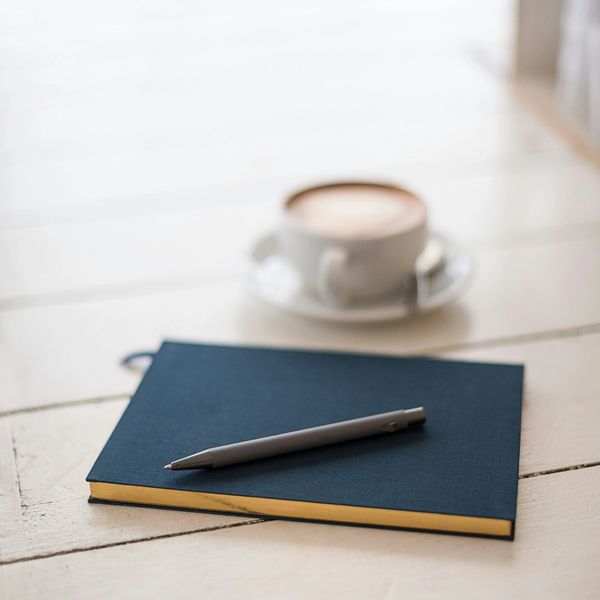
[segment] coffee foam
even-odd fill
[[[287,204],[287,213],[304,227],[322,234],[348,238],[361,238],[382,235],[411,228],[424,221],[425,215],[425,206],[419,199],[407,192],[396,188],[365,184],[341,184],[336,186],[326,186],[305,191],[293,197]]]

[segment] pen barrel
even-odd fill
[[[406,429],[410,425],[425,422],[425,412],[423,408],[394,411],[347,421],[320,426],[213,448],[208,451],[214,468],[222,467],[237,463],[246,462],[302,450],[314,448]]]

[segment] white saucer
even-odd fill
[[[248,258],[248,282],[251,289],[259,298],[268,303],[306,317],[342,322],[373,322],[404,318],[413,314],[430,311],[443,306],[461,294],[473,270],[473,261],[465,251],[441,235],[433,233],[422,256],[425,260],[418,261],[418,273],[411,277],[395,293],[343,307],[326,305],[314,294],[303,286],[293,267],[280,255],[276,234],[270,233],[258,238],[250,250]]]

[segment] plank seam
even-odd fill
[[[527,333],[513,336],[493,338],[472,342],[452,344],[422,349],[416,352],[428,352],[441,353],[452,352],[458,350],[469,350],[473,349],[501,347],[526,343],[542,341],[581,337],[585,335],[600,333],[600,322],[578,326]]]
[[[519,475],[519,479],[526,479],[536,477],[549,475],[557,473],[565,472],[600,466],[600,461],[593,461],[595,462],[582,463],[580,464],[557,468],[528,473]]]
[[[200,278],[188,277],[155,279],[84,287],[79,289],[65,290],[36,294],[11,297],[0,300],[0,312],[71,305],[110,300],[120,300],[188,290],[225,281],[234,281],[230,274],[217,275],[214,274]]]
[[[600,323],[594,323],[580,326],[523,334],[514,336],[495,338],[468,343],[420,348],[403,356],[434,355],[443,354],[457,351],[496,348],[527,343],[580,337],[600,333]],[[34,413],[38,411],[65,408],[75,406],[127,399],[131,397],[131,391],[124,391],[117,394],[57,402],[47,404],[0,411],[0,418],[30,413]],[[311,347],[315,350],[324,350],[325,348]],[[267,343],[267,347],[277,348],[276,344],[270,347]],[[335,352],[335,348],[327,349]]]
[[[11,441],[13,457],[15,472],[15,476],[19,498],[21,510],[21,518],[23,515],[23,509],[25,508],[23,495],[20,477],[19,469],[17,457],[17,446],[15,437],[13,432],[11,429]]]
[[[167,539],[200,533],[222,530],[274,521],[278,519],[261,518],[244,521],[240,523],[236,523],[188,531],[141,538],[106,544],[102,544],[88,547],[77,548],[45,554],[41,554],[4,561],[0,561],[0,566],[32,561],[83,552],[85,552],[126,545],[146,542],[163,539]],[[552,469],[520,475],[519,480],[554,474],[564,472],[578,470],[600,466],[600,461],[597,462],[585,463],[562,468]]]
[[[257,519],[247,520],[242,522],[198,529],[183,532],[179,532],[139,538],[117,542],[97,545],[88,547],[74,548],[66,550],[36,555],[3,561],[0,561],[0,566],[32,561],[77,553],[86,552],[108,548],[151,541],[171,538],[216,531],[263,523],[272,520],[270,519],[261,518]]]
[[[0,312],[60,306],[108,300],[116,300],[141,297],[150,295],[173,292],[191,290],[197,287],[236,279],[233,272],[223,274],[211,273],[200,278],[194,277],[159,278],[88,286],[68,290],[60,290],[35,294],[28,294],[0,299]],[[528,247],[551,244],[568,243],[597,239],[598,235],[596,228],[600,227],[600,221],[592,221],[549,227],[543,230],[520,234],[500,235],[471,241],[463,244],[474,252],[496,251],[510,245],[515,246]],[[592,228],[592,230],[573,236],[573,231]]]
[[[23,414],[34,413],[41,411],[72,407],[81,405],[96,404],[119,400],[127,400],[131,397],[131,393],[122,393],[113,395],[103,396],[73,400],[68,400],[60,402],[49,403],[44,405],[26,407],[4,411],[0,411],[0,418],[5,417],[9,417]]]

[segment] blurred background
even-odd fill
[[[436,203],[446,183],[471,173],[530,165],[538,155],[561,152],[559,145],[503,85],[515,73],[531,84],[527,90],[536,102],[553,106],[554,89],[560,84],[558,97],[590,137],[598,121],[598,32],[597,2],[582,0],[571,2],[528,0],[389,2],[221,2],[214,5],[192,2],[42,2],[6,0],[1,6],[0,217],[4,229],[138,216],[136,229],[120,233],[114,222],[94,240],[94,247],[70,247],[67,239],[75,230],[60,231],[54,244],[51,231],[35,240],[58,254],[52,257],[40,248],[35,260],[52,260],[47,269],[63,264],[65,282],[43,284],[24,258],[15,264],[3,260],[3,300],[80,287],[77,273],[69,273],[66,254],[75,250],[99,285],[147,278],[145,263],[164,260],[171,275],[195,273],[194,261],[175,254],[171,260],[154,255],[149,245],[161,246],[161,232],[148,230],[150,215],[256,202],[279,202],[285,192],[300,185],[346,177],[381,177],[407,183]],[[126,278],[100,271],[115,268],[110,253],[131,265]],[[565,30],[566,50],[560,51],[561,27]],[[177,244],[187,247],[185,226]]]
[[[240,282],[239,264],[250,243],[276,224],[279,204],[290,190],[328,180],[369,178],[397,182],[419,192],[429,204],[432,226],[472,248],[483,268],[462,309],[456,307],[413,328],[415,343],[405,330],[394,337],[394,351],[477,340],[511,330],[489,317],[519,302],[502,294],[505,287],[534,286],[536,257],[513,257],[510,250],[532,240],[589,236],[600,220],[598,158],[594,137],[598,120],[598,2],[593,0],[383,1],[276,2],[108,1],[99,2],[6,0],[0,6],[0,325],[3,337],[4,375],[16,393],[49,395],[23,377],[35,368],[58,380],[86,352],[94,364],[112,365],[124,351],[154,345],[164,336],[258,342],[321,343],[321,328],[279,319],[250,301]],[[565,257],[564,272],[539,296],[545,298],[576,275]],[[345,346],[358,337],[334,330],[327,343]],[[533,311],[520,321],[539,331],[549,324],[536,321],[544,311]],[[521,264],[522,274],[509,273],[513,264]]]
[[[417,168],[428,168],[431,177],[498,157],[508,158],[516,143],[511,102],[496,94],[492,81],[507,64],[514,21],[514,4],[506,1],[449,3],[443,2],[238,2],[227,0],[214,5],[194,2],[58,2],[51,6],[41,2],[3,2],[2,209],[18,224],[37,215],[41,219],[137,210],[169,210],[215,204],[222,200],[249,201],[256,187],[295,184],[340,174],[375,171],[410,178]],[[497,122],[484,120],[493,113]]]

